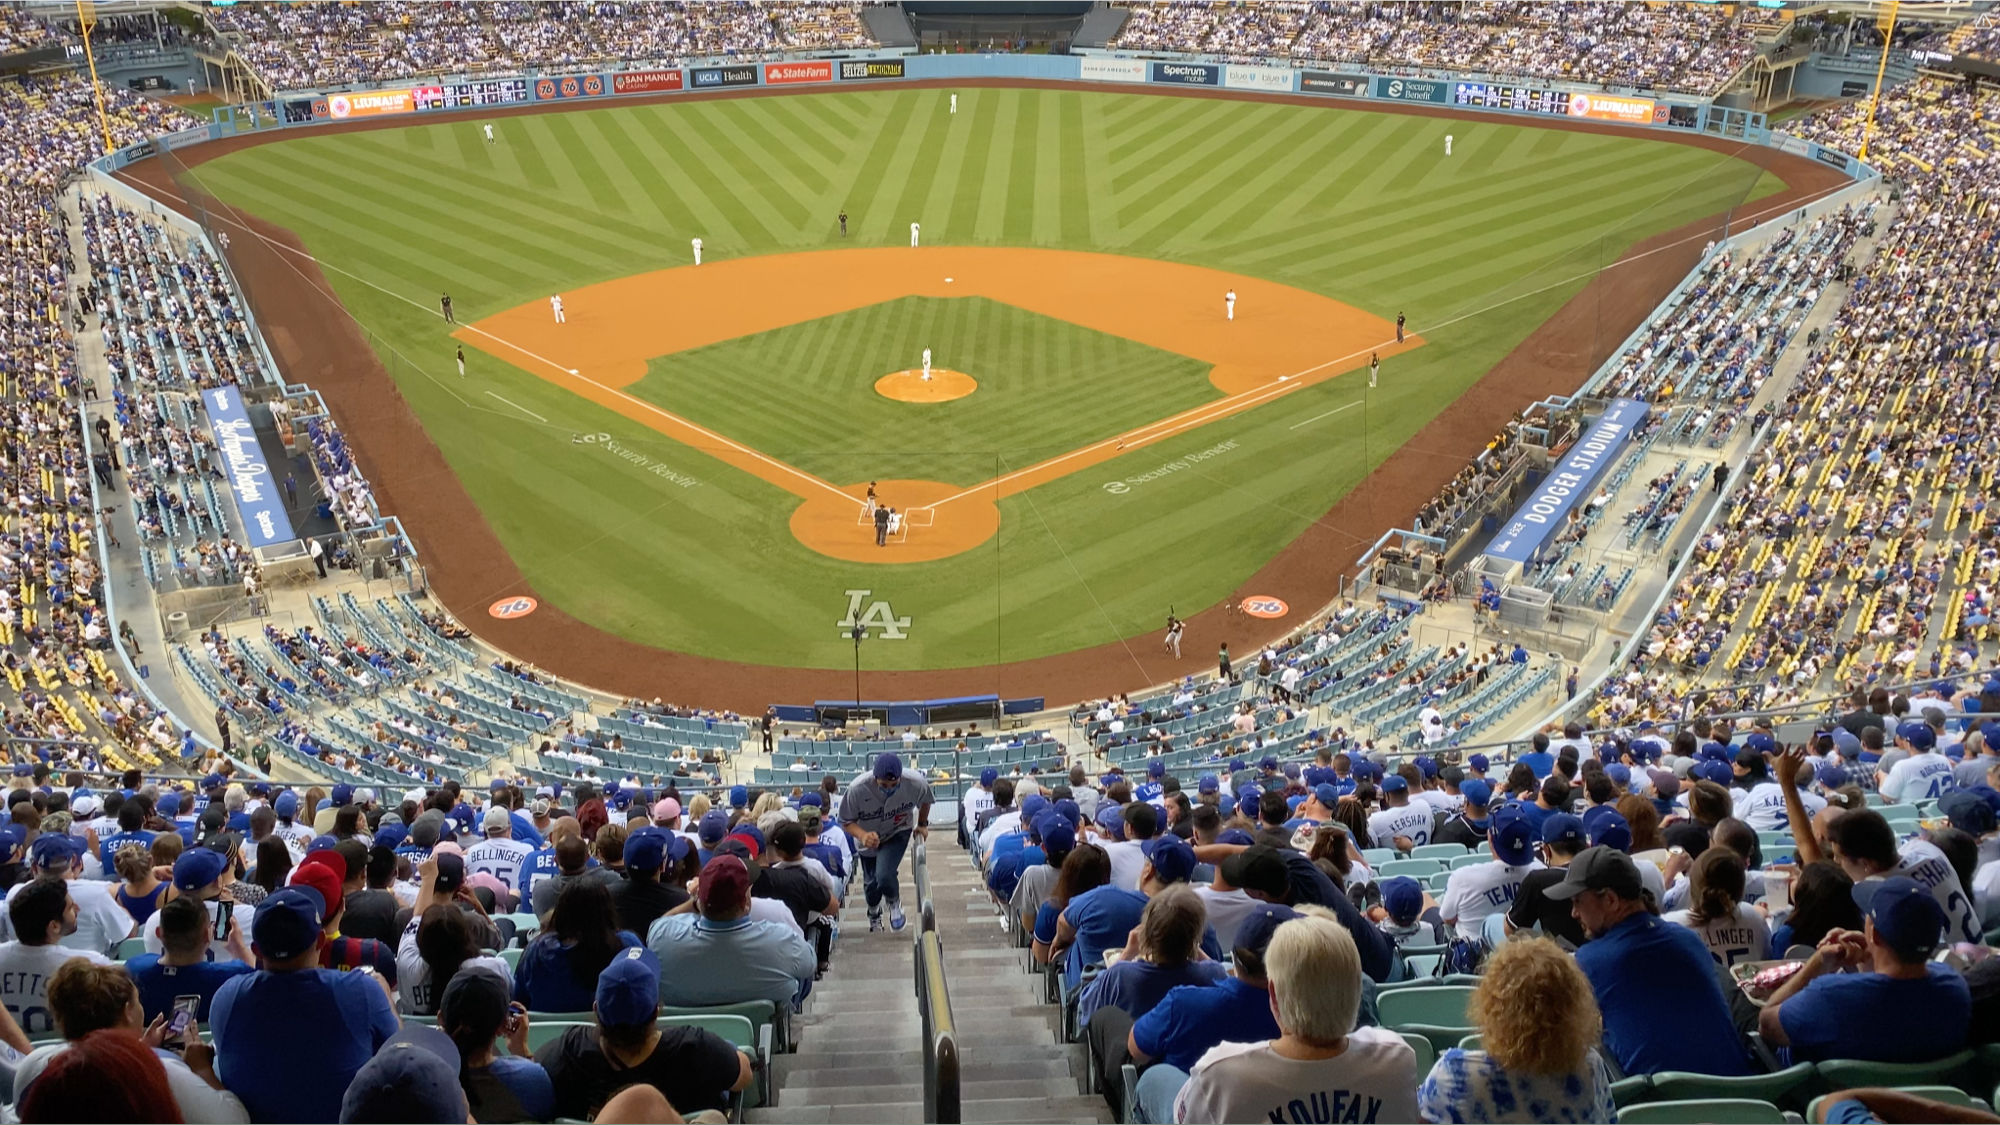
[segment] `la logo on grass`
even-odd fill
[[[906,639],[911,620],[909,616],[896,616],[889,601],[885,599],[868,600],[873,591],[869,589],[850,589],[845,591],[848,601],[846,616],[836,624],[842,637],[851,637],[858,626],[864,636],[870,635],[870,630],[880,629],[880,639]]]

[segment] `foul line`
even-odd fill
[[[1302,421],[1288,428],[1295,430],[1304,426],[1362,404],[1357,400]]]
[[[489,390],[483,393],[543,423],[548,423],[546,418],[515,403],[508,399]]]

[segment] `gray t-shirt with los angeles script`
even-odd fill
[[[871,776],[863,776],[851,784],[841,804],[840,819],[843,825],[852,825],[861,832],[874,833],[884,841],[909,832],[917,822],[917,810],[933,803],[929,787],[921,777],[905,772],[893,788],[884,788]]]

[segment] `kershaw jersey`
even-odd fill
[[[1901,860],[1892,873],[1909,877],[1927,888],[1942,908],[1947,918],[1946,940],[1953,942],[1979,943],[1981,935],[1978,913],[1970,897],[1963,889],[1954,870],[1941,850],[1928,841],[1912,839],[1898,848]]]
[[[1432,809],[1426,802],[1412,802],[1411,804],[1374,813],[1368,818],[1368,829],[1373,845],[1377,847],[1392,847],[1395,837],[1407,837],[1416,848],[1430,843],[1433,821]]]

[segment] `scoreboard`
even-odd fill
[[[417,109],[422,110],[504,105],[526,103],[532,100],[529,80],[525,78],[511,78],[436,85],[418,88],[415,92]]]
[[[1515,85],[1460,82],[1453,85],[1453,104],[1470,107],[1501,109],[1559,116],[1568,116],[1570,92]]]

